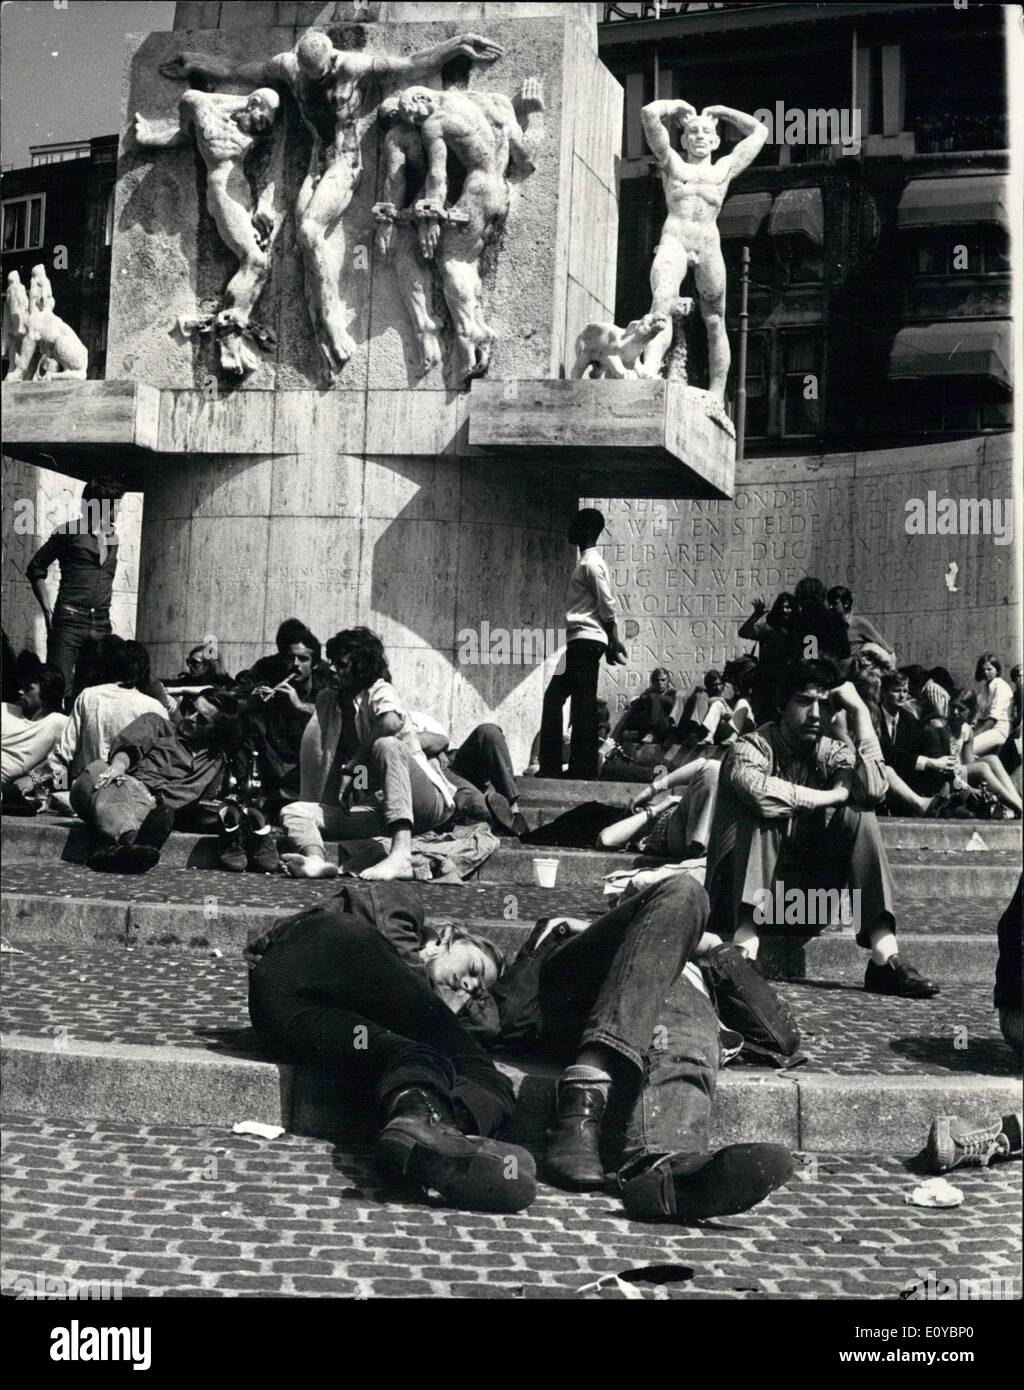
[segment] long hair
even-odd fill
[[[984,681],[983,668],[985,664],[991,663],[995,669],[997,676],[1001,676],[1002,672],[1001,662],[995,654],[991,652],[983,652],[978,658],[976,665],[974,677],[976,682]]]
[[[361,691],[380,679],[391,681],[391,675],[382,641],[378,635],[366,627],[357,627],[352,629],[341,630],[328,640],[325,649],[328,660],[336,665],[348,658],[353,681]]]

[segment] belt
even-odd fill
[[[81,608],[62,602],[58,602],[56,606],[56,611],[63,611],[76,616],[81,616],[91,618],[98,617],[109,618],[110,608]]]

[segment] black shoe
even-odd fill
[[[618,1176],[625,1213],[633,1219],[651,1221],[670,1219],[685,1223],[713,1217],[736,1214],[750,1209],[791,1178],[795,1167],[791,1153],[780,1145],[756,1143],[729,1145],[711,1154],[677,1153],[662,1156],[652,1163],[646,1158],[626,1166]]]
[[[166,842],[172,832],[174,821],[174,812],[163,806],[156,806],[145,818],[136,835],[134,842],[136,846],[146,846],[159,850]]]
[[[878,994],[913,999],[931,998],[940,993],[939,986],[922,976],[915,968],[903,964],[896,954],[883,967],[870,960],[867,966],[864,984],[864,991]]]
[[[599,1150],[600,1130],[607,1102],[607,1094],[604,1088],[579,1082],[571,1082],[558,1085],[556,1118],[546,1134],[544,1157],[544,1175],[557,1186],[579,1191],[601,1188],[607,1181]]]
[[[219,849],[219,864],[222,869],[231,872],[244,872],[248,864],[248,858],[243,838],[246,824],[244,814],[240,807],[233,801],[228,801],[218,809],[218,818],[220,822]]]
[[[266,816],[258,807],[246,806],[243,811],[242,839],[248,868],[255,873],[279,874],[284,872],[284,866],[281,861],[276,842]]]
[[[87,867],[93,871],[126,874],[141,874],[146,872],[157,864],[160,858],[159,850],[151,846],[137,844],[133,836],[122,836],[116,845],[93,852],[85,861]]]
[[[518,1212],[531,1204],[537,1191],[535,1161],[527,1151],[514,1145],[462,1134],[456,1127],[449,1109],[440,1097],[424,1089],[410,1088],[397,1093],[391,1101],[387,1121],[374,1147],[375,1159],[387,1175],[413,1181],[440,1194],[447,1205],[461,1209],[497,1212]]]

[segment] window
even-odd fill
[[[767,334],[762,333],[751,333],[748,338],[746,372],[745,377],[747,398],[746,413],[746,434],[748,439],[767,437],[769,424],[768,354]]]
[[[1010,268],[1008,233],[1002,226],[987,224],[922,230],[911,238],[912,273],[916,276],[949,276],[966,273],[974,275],[1007,273]]]
[[[801,332],[780,335],[779,344],[781,372],[781,435],[785,438],[813,437],[819,433],[821,414],[821,344],[819,335]]]
[[[903,381],[893,383],[893,417],[910,434],[972,433],[1013,428],[1013,404],[1011,395],[998,383],[980,377],[950,377],[939,380]]]
[[[43,245],[45,194],[41,194],[3,201],[3,213],[2,247],[4,252],[31,250],[39,248]]]

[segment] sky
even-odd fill
[[[169,30],[173,27],[174,0],[2,0],[0,7],[0,161],[6,167],[28,165],[30,145],[116,133],[119,129],[124,35]]]

